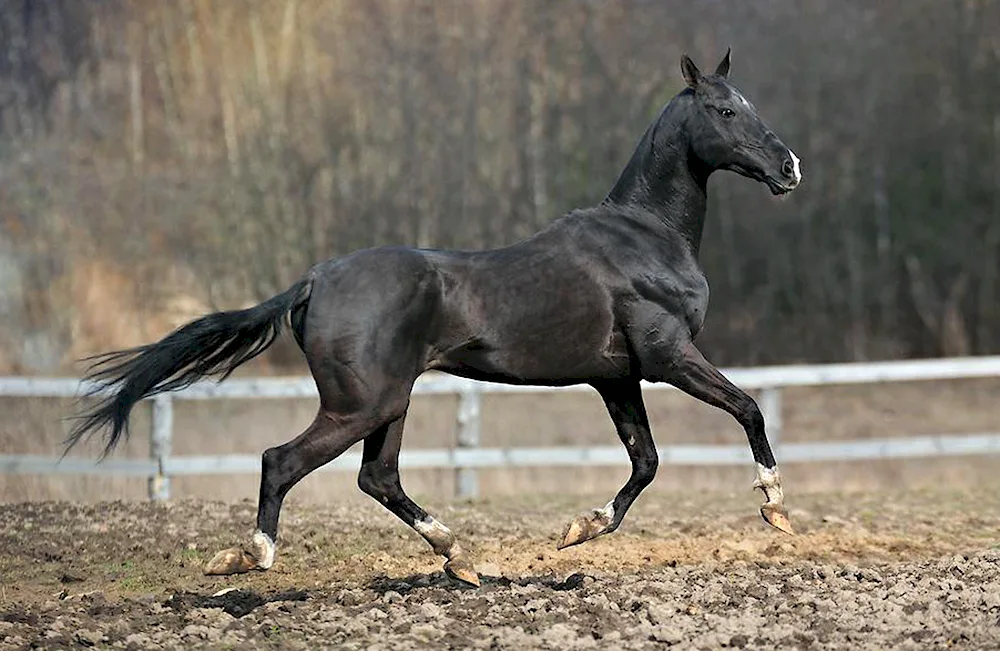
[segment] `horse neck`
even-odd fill
[[[666,228],[681,236],[696,258],[699,250],[707,207],[707,180],[711,171],[690,155],[690,140],[684,122],[684,93],[665,108],[657,120],[647,130],[605,202],[614,206],[637,208],[655,215]]]

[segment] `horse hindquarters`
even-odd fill
[[[328,263],[318,270],[308,310],[302,317],[302,347],[319,392],[323,407],[334,414],[349,414],[361,410],[372,410],[380,413],[384,422],[391,416],[398,417],[404,409],[412,382],[423,370],[439,312],[440,292],[434,269],[419,251],[400,249],[377,249],[358,253]]]
[[[293,316],[297,338],[304,352],[320,396],[320,407],[312,424],[294,440],[263,452],[257,524],[252,556],[235,549],[222,551],[206,566],[206,573],[228,574],[268,568],[272,564],[282,500],[294,486],[314,470],[340,456],[348,448],[404,416],[413,382],[422,369],[428,327],[432,320],[434,289],[415,261],[391,254],[380,256],[349,256],[317,268],[307,309]]]
[[[428,266],[416,251],[376,250],[330,263],[317,274],[307,312],[300,316],[302,347],[319,392],[321,405],[316,421],[302,436],[305,452],[301,461],[293,462],[290,477],[298,477],[295,468],[302,466],[308,475],[314,462],[325,463],[340,454],[342,444],[351,445],[404,416],[414,380],[423,371],[430,326],[434,319],[436,288]],[[297,440],[267,452],[264,456],[299,455],[290,451]]]

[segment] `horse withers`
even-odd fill
[[[705,317],[710,290],[697,261],[706,211],[708,177],[716,170],[730,170],[766,184],[773,194],[789,193],[801,180],[799,160],[760,118],[754,105],[729,81],[729,51],[712,75],[703,75],[687,55],[680,66],[688,86],[673,98],[647,129],[609,195],[597,206],[570,212],[531,237],[505,248],[471,252],[388,247],[363,250],[316,265],[288,290],[253,308],[205,315],[152,344],[97,356],[88,371],[98,400],[71,432],[66,449],[96,430],[107,430],[105,455],[126,435],[130,411],[142,398],[187,386],[206,376],[226,377],[238,366],[266,350],[288,321],[316,382],[321,404],[313,423],[295,439],[263,452],[256,532],[248,547],[221,551],[204,569],[209,574],[228,574],[268,568],[274,563],[279,514],[284,496],[303,477],[364,440],[358,486],[418,532],[446,560],[445,571],[454,578],[478,586],[475,567],[450,530],[408,497],[399,482],[398,459],[410,393],[416,378],[429,369],[484,381],[541,385],[589,384],[598,391],[632,463],[630,477],[608,505],[576,518],[565,529],[560,549],[615,531],[638,495],[653,479],[659,462],[641,395],[640,381],[666,382],[707,403],[730,412],[744,428],[758,469],[754,486],[764,491],[763,519],[790,534],[778,469],[767,439],[763,417],[754,400],[728,381],[693,344]]]

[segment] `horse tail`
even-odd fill
[[[228,377],[237,367],[264,352],[274,341],[283,329],[286,315],[293,310],[300,312],[308,303],[312,282],[311,274],[297,282],[286,291],[256,306],[247,309],[213,313],[188,323],[155,343],[87,358],[91,362],[84,379],[95,384],[84,397],[99,397],[98,402],[88,411],[81,414],[65,443],[66,452],[84,438],[109,425],[103,456],[107,456],[128,432],[128,421],[131,410],[142,399],[164,392],[181,389],[206,376],[218,376],[220,382]]]

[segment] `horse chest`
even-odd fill
[[[692,339],[699,333],[703,326],[709,301],[709,286],[704,275],[699,273],[683,291],[681,304],[683,307],[680,315],[691,330]]]
[[[673,321],[679,328],[686,328],[691,339],[698,335],[703,326],[709,300],[709,286],[703,273],[697,270],[686,273],[665,274],[654,281],[635,284],[640,298],[638,311],[642,313],[641,321],[647,321],[659,328],[670,329],[665,321]]]

